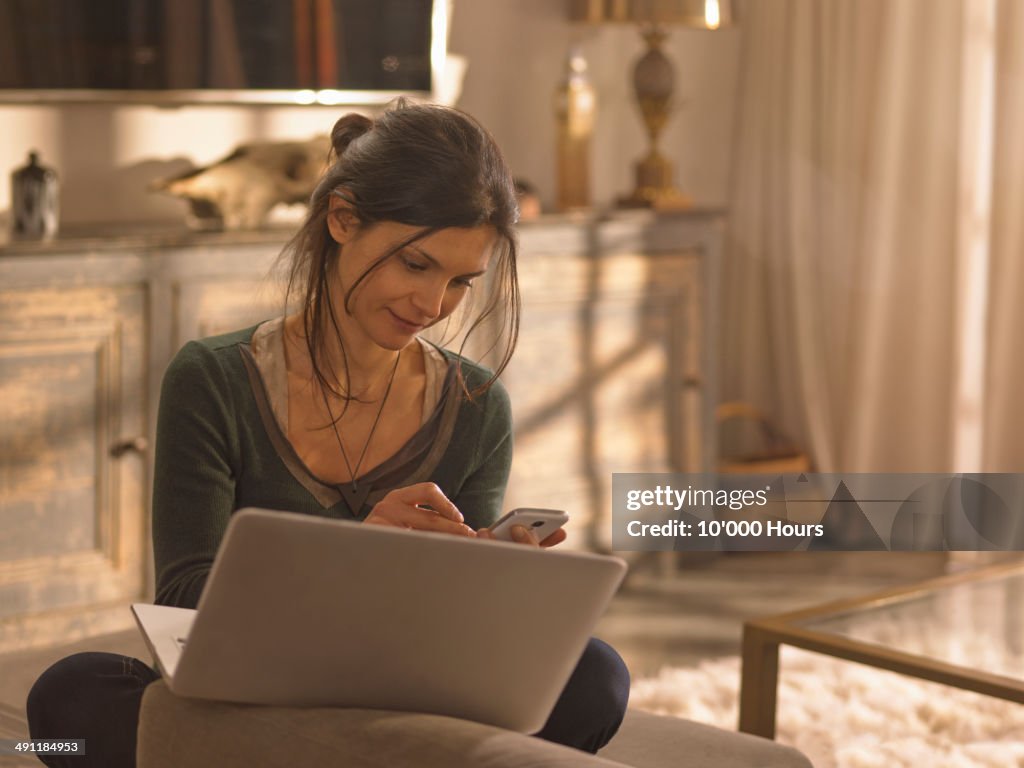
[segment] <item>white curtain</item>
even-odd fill
[[[1020,284],[1021,206],[1021,81],[1009,82],[1006,70],[1020,71],[1023,5],[1016,0],[755,0],[742,5],[743,47],[723,292],[722,399],[748,399],[773,416],[811,452],[819,471],[972,471],[1013,464],[1016,451],[1005,428],[1015,406],[1017,425],[1024,425],[1012,382],[1014,322],[1022,319],[1015,301]],[[991,120],[986,121],[984,89],[977,81],[1000,39],[996,87],[998,133],[994,166],[1016,163],[1013,183],[997,174],[989,190],[984,171],[993,167]],[[980,271],[982,291],[964,281]]]
[[[994,167],[992,210],[992,248],[990,306],[988,331],[990,340],[985,392],[984,429],[984,470],[996,472],[1024,472],[1024,345],[1021,340],[1024,330],[1024,263],[1024,101],[1024,3],[1019,0],[1002,0],[998,9],[996,33],[998,43],[996,63]]]

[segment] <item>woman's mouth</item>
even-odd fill
[[[400,316],[388,308],[388,311],[397,325],[403,330],[410,333],[414,333],[422,330],[426,327],[424,324],[414,323]]]

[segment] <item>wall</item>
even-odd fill
[[[568,22],[562,0],[455,0],[448,48],[470,60],[459,106],[475,114],[494,132],[516,174],[533,181],[546,205],[554,199],[554,131],[552,99],[569,45],[579,41],[589,62],[600,105],[594,143],[594,201],[605,205],[632,188],[632,162],[646,150],[646,140],[631,98],[631,65],[644,48],[638,32],[630,27],[585,28]],[[56,168],[62,180],[62,220],[64,224],[181,221],[186,205],[175,199],[142,191],[148,181],[217,159],[242,140],[300,138],[327,131],[340,112],[337,107],[169,107],[85,105],[47,106],[0,105],[0,175],[22,165],[30,147],[41,151],[44,163]],[[728,155],[739,52],[739,29],[712,33],[674,29],[666,49],[677,66],[677,97],[683,102],[666,129],[662,146],[676,163],[677,182],[700,203],[721,204],[726,200],[729,170]],[[9,185],[0,183],[0,212],[9,209]]]
[[[187,205],[178,199],[145,191],[147,182],[186,170],[193,164],[209,163],[228,153],[237,144],[245,140],[304,137],[327,132],[339,113],[336,107],[196,107],[163,108],[144,106],[71,105],[63,106],[0,106],[0,169],[10,170],[24,164],[29,148],[40,150],[43,163],[56,169],[61,179],[62,224],[182,221]],[[0,186],[0,211],[10,208],[9,184]]]
[[[647,139],[632,97],[632,66],[646,48],[636,27],[611,25],[590,28],[566,21],[566,4],[560,0],[456,0],[449,48],[470,60],[460,105],[479,116],[495,134],[515,172],[536,183],[546,204],[553,202],[555,191],[553,94],[564,69],[565,54],[572,43],[580,43],[600,102],[593,146],[593,186],[595,203],[606,204],[633,189],[633,162],[647,152]],[[664,48],[676,67],[676,97],[681,103],[665,129],[661,146],[676,165],[676,183],[701,204],[724,204],[727,197],[729,168],[728,155],[732,128],[739,61],[740,29],[711,32],[675,28]]]

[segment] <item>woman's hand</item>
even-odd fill
[[[515,525],[510,528],[514,543],[524,544],[528,546],[547,548],[557,545],[566,539],[567,535],[564,529],[560,528],[552,533],[543,540],[539,541],[534,533],[523,525]],[[496,540],[490,529],[481,529],[476,533],[477,537],[483,539]]]
[[[391,491],[378,502],[363,522],[367,524],[380,525],[474,537],[478,534],[465,524],[463,516],[455,506],[434,483],[424,482]]]

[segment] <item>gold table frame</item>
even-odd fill
[[[784,644],[842,659],[1019,703],[1024,703],[1024,680],[974,669],[919,655],[808,628],[806,622],[893,605],[963,584],[997,580],[1024,573],[1024,560],[949,575],[860,597],[840,600],[811,608],[746,621],[743,628],[739,731],[770,738],[775,736],[780,644]]]

